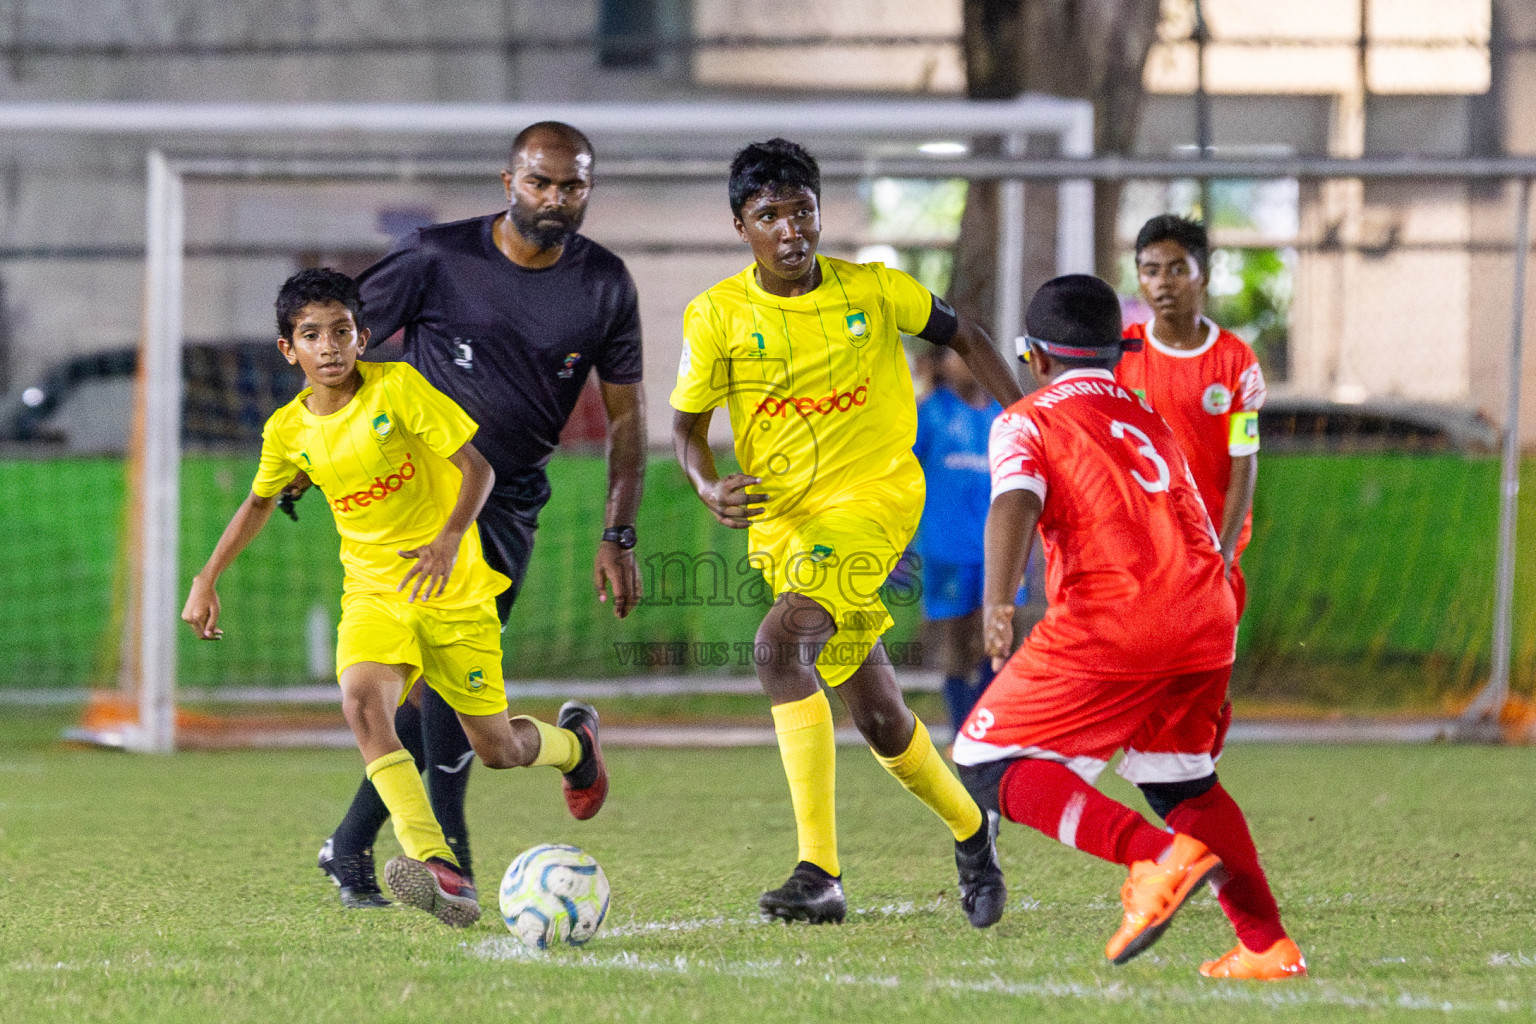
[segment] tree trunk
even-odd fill
[[[1159,0],[964,0],[964,39],[969,95],[976,99],[1009,99],[1026,92],[1092,100],[1095,113],[1095,147],[1098,154],[1129,154],[1133,147],[1142,98],[1142,68],[1159,24]],[[995,183],[972,183],[962,220],[950,293],[952,304],[990,327],[994,324],[998,189]],[[1027,236],[1023,281],[1026,296],[1056,272],[1056,186],[1043,184],[1025,188]],[[1115,281],[1115,225],[1120,189],[1117,183],[1095,185],[1095,248],[1098,274]],[[1056,156],[1048,140],[1036,137],[1029,142],[1029,156]],[[976,139],[973,150],[980,156],[999,153],[999,139]],[[998,339],[1006,350],[1012,339]]]

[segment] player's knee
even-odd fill
[[[862,704],[857,707],[850,706],[850,713],[856,727],[869,745],[882,756],[894,757],[903,753],[911,743],[915,724],[909,711],[899,702],[894,706],[889,707],[879,704]]]
[[[344,717],[356,735],[380,735],[393,731],[393,709],[377,694],[364,688],[356,687],[343,690],[342,708]]]
[[[1218,782],[1217,775],[1213,773],[1199,779],[1178,782],[1158,783],[1144,783],[1138,785],[1152,810],[1161,818],[1165,819],[1180,803],[1200,796],[1212,789]]]

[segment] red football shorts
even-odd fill
[[[1182,675],[1108,680],[1069,679],[1050,675],[1027,675],[1008,665],[991,684],[956,735],[953,757],[956,764],[974,765],[1028,756],[1063,763],[1091,785],[1118,750],[1127,752],[1116,772],[1134,784],[1191,781],[1212,774],[1222,708],[1226,701],[1231,665]]]

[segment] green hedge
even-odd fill
[[[1412,706],[1447,702],[1472,688],[1487,671],[1496,537],[1498,464],[1492,459],[1387,455],[1262,457],[1253,543],[1243,561],[1250,585],[1235,687],[1248,695],[1337,705]],[[716,526],[668,458],[651,464],[640,522],[642,564],[650,588],[646,604],[621,623],[595,597],[590,577],[606,483],[602,459],[572,456],[550,464],[555,496],[543,515],[529,577],[503,641],[509,677],[621,676],[636,672],[749,671],[736,644],[750,640],[763,611],[754,574],[744,568],[745,535]],[[0,549],[11,572],[0,599],[0,687],[76,686],[111,676],[122,608],[113,599],[123,515],[123,466],[117,459],[0,460]],[[307,678],[306,620],[317,605],[334,621],[341,586],[336,537],[323,503],[308,498],[295,525],[278,515],[221,582],[226,640],[214,645],[181,635],[181,682],[201,686],[296,683]],[[201,456],[183,462],[181,565],[184,584],[205,558],[252,479],[253,458]],[[1516,613],[1517,684],[1536,678],[1536,526],[1522,537]],[[893,608],[899,623],[887,639],[902,644],[918,635],[918,610],[909,602]],[[699,573],[687,589],[681,583],[685,561]],[[718,591],[711,573],[724,569]]]

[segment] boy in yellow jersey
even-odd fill
[[[389,811],[404,854],[386,865],[386,878],[397,897],[455,926],[468,926],[480,917],[474,886],[463,876],[430,808],[416,765],[394,731],[394,710],[422,677],[456,712],[478,756],[491,769],[550,764],[564,773],[567,806],[578,819],[596,814],[609,787],[597,739],[597,714],[586,704],[567,702],[555,727],[525,716],[508,719],[495,597],[510,581],[485,563],[474,519],[495,482],[492,469],[471,443],[478,426],[406,363],[358,363],[370,335],[357,327],[362,303],[353,280],[330,269],[304,270],[284,283],[277,300],[278,346],[290,363],[302,367],[310,386],[270,418],[264,429],[260,467],[251,490],[193,584],[181,617],[205,640],[220,639],[217,578],[266,524],[280,491],[302,470],[327,497],[340,535],[345,579],[336,659],[344,709],[372,782]]]
[[[995,829],[942,760],[921,721],[906,707],[880,636],[893,623],[877,593],[916,529],[924,504],[924,476],[912,451],[917,421],[913,385],[899,336],[904,332],[954,347],[989,391],[1005,406],[1022,397],[1017,380],[983,331],[901,271],[818,256],[820,178],[816,161],[799,145],[779,139],[743,149],[733,161],[728,191],[737,230],[753,251],[754,264],[694,299],[685,314],[683,355],[673,395],[675,451],[695,490],[723,525],[750,529],[752,557],[776,596],[757,634],[757,672],[770,701],[797,824],[800,860],[784,885],[761,895],[760,908],[768,918],[839,923],[846,915],[835,828],[835,753],[831,710],[820,684],[835,688],[881,764],[946,823],[955,837],[962,907],[973,926],[986,928],[1000,918],[1007,897],[994,846]],[[710,417],[721,404],[728,408],[741,472],[719,477],[706,439]]]

